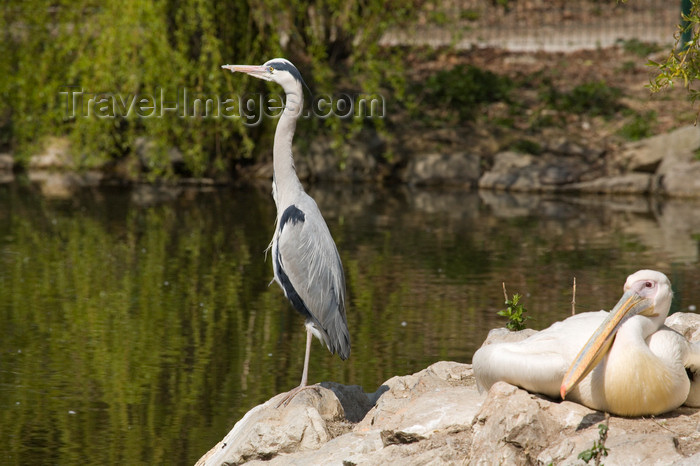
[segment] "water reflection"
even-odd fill
[[[190,188],[85,189],[65,198],[50,201],[30,185],[19,182],[0,185],[0,422],[0,438],[8,439],[0,457],[3,463],[191,464],[217,441],[246,410],[276,393],[296,386],[303,362],[303,319],[295,315],[276,285],[268,287],[273,273],[263,254],[272,235],[275,212],[267,183],[258,188],[205,190]],[[535,327],[544,327],[570,313],[572,277],[577,279],[577,309],[584,312],[615,304],[627,274],[645,266],[668,272],[676,290],[674,311],[700,304],[699,246],[700,242],[700,206],[698,202],[641,198],[561,197],[333,185],[310,188],[329,224],[345,264],[348,289],[348,318],[354,350],[345,363],[314,342],[309,381],[331,380],[361,385],[371,391],[390,376],[414,372],[442,358],[468,362],[490,328],[504,324],[495,313],[502,305],[501,281],[512,291],[523,294]]]

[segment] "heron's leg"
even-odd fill
[[[308,375],[308,369],[310,357],[310,353],[313,335],[311,330],[307,327],[307,338],[306,347],[302,377],[301,382],[299,387],[303,387],[307,385]]]
[[[300,392],[305,389],[311,388],[315,388],[315,385],[311,386],[307,386],[308,376],[308,367],[310,358],[310,354],[311,346],[313,338],[313,334],[309,327],[307,330],[307,339],[305,355],[304,362],[304,366],[300,385],[292,390],[286,394],[277,406],[277,408],[283,405],[285,406]]]

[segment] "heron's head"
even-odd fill
[[[284,88],[285,92],[289,93],[303,84],[305,84],[301,75],[297,68],[288,60],[283,58],[274,58],[261,65],[223,65],[222,68],[230,70],[233,72],[241,72],[260,79],[274,82],[280,85]]]

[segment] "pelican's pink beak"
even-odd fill
[[[640,314],[648,315],[653,312],[654,305],[652,300],[644,298],[632,290],[627,290],[604,321],[596,330],[581,350],[568,370],[563,379],[560,390],[560,394],[562,399],[582,380],[595,368],[609,350],[616,334],[621,325],[632,316]]]
[[[269,75],[269,71],[268,67],[259,65],[223,65],[222,68],[227,69],[233,72],[240,72],[245,73],[254,77],[267,80],[267,76]]]

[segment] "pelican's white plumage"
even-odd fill
[[[561,396],[594,409],[625,416],[635,416],[659,414],[676,408],[684,403],[695,406],[700,405],[700,382],[692,385],[685,368],[700,371],[700,344],[688,342],[683,336],[664,325],[672,300],[671,283],[663,273],[650,270],[641,270],[628,277],[624,287],[625,295],[610,313],[603,311],[578,314],[518,342],[498,343],[482,346],[473,356],[473,369],[480,389],[487,389],[498,381],[504,381],[531,391],[557,398]]]

